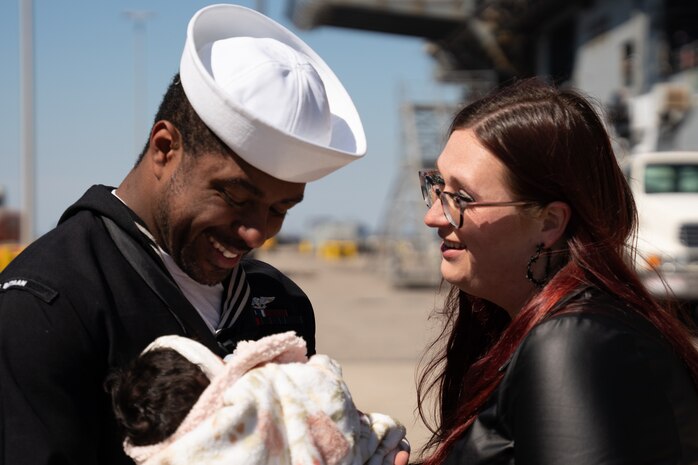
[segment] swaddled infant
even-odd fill
[[[409,450],[403,426],[386,415],[360,413],[354,405],[338,364],[327,356],[316,355],[308,359],[304,340],[290,332],[266,337],[256,341],[243,341],[224,361],[196,341],[178,336],[165,336],[154,341],[138,358],[122,369],[110,375],[106,384],[111,394],[115,415],[125,435],[124,450],[139,464],[268,464],[328,464],[333,465],[392,464],[398,451]]]

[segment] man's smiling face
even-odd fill
[[[162,248],[170,254],[181,269],[197,282],[210,285],[220,283],[239,262],[243,255],[253,249],[261,246],[266,240],[279,232],[287,211],[303,199],[305,184],[279,180],[253,167],[233,154],[216,154],[207,153],[196,156],[183,155],[160,191],[155,205],[156,239]]]

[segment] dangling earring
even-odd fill
[[[539,243],[536,248],[536,252],[530,257],[527,265],[526,278],[539,288],[542,288],[549,280],[551,268],[551,257],[549,253],[545,253],[546,261],[544,275],[541,279],[538,279],[533,276],[533,266],[540,257],[542,253],[550,251],[550,249],[546,249],[543,243]]]

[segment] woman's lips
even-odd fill
[[[448,250],[464,250],[466,247],[462,244],[446,240],[443,240],[441,248],[442,252]]]

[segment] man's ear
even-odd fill
[[[171,122],[164,120],[160,120],[155,123],[151,131],[148,155],[151,159],[151,161],[155,175],[158,179],[171,170],[181,158],[182,152],[182,146],[181,135],[179,131]]]
[[[571,209],[567,203],[559,201],[554,201],[545,206],[541,214],[542,223],[541,238],[543,243],[546,248],[550,248],[559,241],[563,237],[571,216]]]

